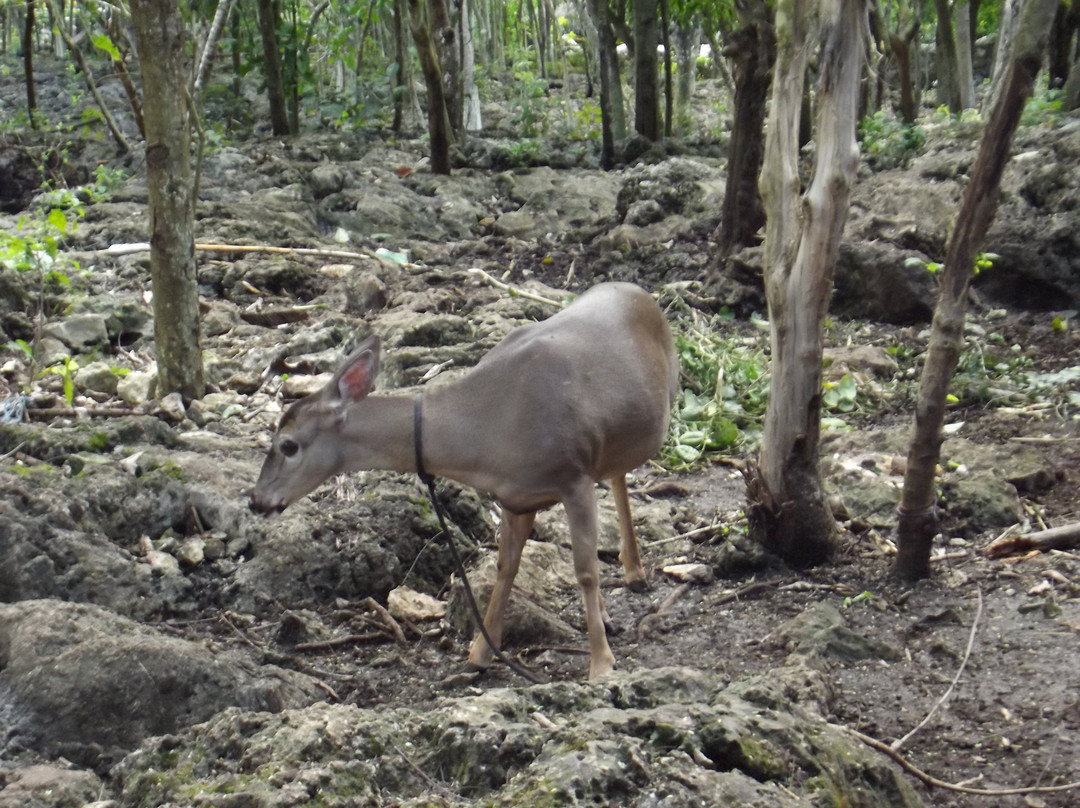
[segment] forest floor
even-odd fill
[[[735,680],[780,666],[791,652],[778,630],[814,604],[835,604],[851,632],[896,651],[892,660],[824,658],[833,691],[827,718],[889,744],[927,721],[900,751],[911,763],[943,781],[984,789],[1080,782],[1080,552],[1063,551],[990,561],[982,551],[997,532],[948,541],[938,549],[933,578],[910,586],[889,575],[894,551],[882,536],[843,529],[836,557],[826,565],[800,572],[770,567],[685,588],[659,570],[673,562],[696,562],[720,570],[731,549],[717,531],[643,542],[643,560],[650,573],[650,591],[633,594],[613,577],[604,583],[607,608],[620,631],[610,641],[621,670],[685,664]],[[295,657],[290,664],[326,680],[340,700],[366,707],[417,706],[465,691],[519,684],[513,673],[497,666],[481,676],[462,675],[467,640],[447,634],[398,644],[361,644]],[[1033,524],[1060,525],[1080,520],[1076,491],[1080,481],[1080,431],[1075,417],[1045,409],[1033,415],[974,404],[950,412],[950,420],[964,421],[964,437],[981,445],[1033,445],[1062,477],[1046,490],[1021,494]],[[671,499],[673,513],[694,513],[700,522],[738,524],[745,495],[735,456],[685,473],[651,470],[636,481],[639,492],[663,481],[669,489],[653,499]],[[1080,343],[1047,326],[1047,315],[1012,311],[992,323],[1008,345],[1019,345],[1034,367],[1047,372],[1080,365]],[[1065,808],[1080,804],[1080,791],[980,797],[919,783],[916,787],[929,805],[954,808],[991,805]],[[523,646],[511,650],[550,680],[581,680],[588,663],[580,648]],[[234,626],[209,614],[170,622],[172,632],[244,649]],[[552,269],[542,249],[517,254],[512,280],[534,279],[562,287],[566,272]],[[861,415],[857,427],[868,436],[911,422],[911,408]],[[95,233],[130,241],[129,220],[94,217]],[[554,607],[571,626],[582,627],[579,600],[571,588]],[[455,245],[461,256],[490,254],[490,245],[465,239]],[[275,624],[270,619],[245,628],[246,637],[267,636]],[[329,623],[352,607],[337,603],[319,607]],[[463,300],[484,287],[459,283],[447,274]],[[895,327],[862,322],[862,333],[895,332]],[[202,179],[208,189],[226,181],[211,174]],[[203,344],[209,356],[218,349],[215,336]],[[238,147],[256,154],[262,147],[254,142]],[[672,516],[672,537],[681,522]],[[938,706],[956,678],[950,697]],[[277,337],[267,328],[266,342]]]

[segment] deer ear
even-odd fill
[[[379,370],[380,344],[378,337],[372,336],[363,342],[345,361],[335,375],[327,391],[334,400],[343,404],[355,403],[366,397],[373,388],[375,378]]]

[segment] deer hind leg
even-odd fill
[[[632,591],[639,592],[648,588],[647,578],[640,557],[638,543],[633,526],[625,475],[617,475],[611,479],[620,532],[621,544],[619,557],[624,567],[626,583]]]
[[[614,665],[614,657],[608,644],[605,628],[605,611],[599,589],[599,566],[597,554],[597,512],[595,486],[591,480],[583,480],[568,497],[563,499],[571,534],[571,543],[576,577],[582,593],[590,650],[590,680],[610,672]]]
[[[496,579],[490,597],[484,620],[484,625],[491,639],[497,646],[501,647],[505,612],[527,539],[531,532],[536,513],[514,514],[503,508],[498,535],[498,554]],[[469,664],[476,668],[485,668],[491,663],[493,652],[481,633],[477,635],[470,649]]]

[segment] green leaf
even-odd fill
[[[693,463],[700,457],[701,453],[698,449],[688,445],[680,443],[674,447],[674,452],[678,458],[687,463]]]
[[[47,217],[47,223],[62,233],[66,233],[68,228],[68,220],[64,210],[57,208],[52,208]]]
[[[122,58],[120,52],[107,34],[102,33],[92,37],[91,40],[93,45],[106,53],[115,61],[121,61]]]

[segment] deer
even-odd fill
[[[666,315],[648,292],[630,282],[597,284],[550,318],[515,328],[462,377],[412,395],[372,392],[380,361],[380,339],[369,336],[345,359],[324,388],[293,403],[281,418],[250,499],[251,510],[264,515],[278,513],[335,475],[356,470],[390,470],[446,477],[492,495],[502,509],[497,535],[497,573],[483,621],[490,641],[499,648],[512,586],[538,511],[562,502],[569,527],[572,559],[583,602],[590,657],[589,679],[609,673],[616,663],[606,633],[614,629],[602,599],[599,580],[597,482],[610,479],[620,535],[620,558],[628,588],[640,591],[648,586],[632,521],[626,475],[656,455],[664,443],[679,376],[679,364]],[[481,631],[469,648],[469,666],[480,671],[491,664],[494,652]]]

